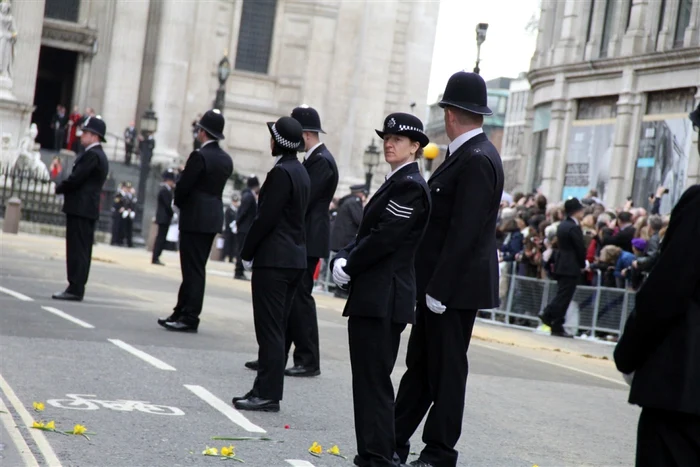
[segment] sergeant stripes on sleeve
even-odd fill
[[[405,207],[398,204],[392,200],[390,200],[386,208],[390,213],[398,217],[405,218],[409,219],[414,208]]]

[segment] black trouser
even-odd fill
[[[55,132],[54,145],[54,149],[58,151],[59,151],[64,148],[64,147],[66,143],[66,131],[63,129],[56,129]]]
[[[155,240],[152,257],[152,262],[158,261],[163,250],[165,246],[167,234],[169,229],[169,224],[157,224],[158,231]]]
[[[319,337],[316,306],[312,293],[314,285],[314,275],[319,259],[307,257],[307,268],[297,286],[288,322],[286,334],[286,355],[288,356],[292,342],[295,347],[293,355],[294,365],[303,367],[312,370],[320,370],[319,347]]]
[[[295,291],[304,270],[298,269],[268,268],[254,268],[251,285],[255,328],[257,341],[259,347],[258,356],[259,367],[253,388],[253,394],[264,399],[277,401],[282,400],[285,363],[285,339],[287,320],[290,312]]]
[[[82,297],[85,292],[85,286],[88,279],[91,261],[91,256],[94,239],[96,220],[71,215],[67,215],[66,222],[66,254],[67,276],[69,284],[66,292]]]
[[[636,467],[651,467],[670,466],[679,467],[700,465],[700,416],[683,413],[643,408],[639,419],[637,440]]]
[[[111,242],[112,245],[121,245],[121,230],[122,232],[121,223],[122,219],[121,215],[118,211],[112,214],[112,227],[111,231],[112,235]]]
[[[579,276],[574,277],[560,276],[557,281],[557,292],[554,298],[545,309],[543,312],[544,317],[551,322],[551,327],[553,331],[563,331],[563,323],[564,325],[567,310],[574,296],[579,280]]]
[[[410,439],[427,413],[422,439],[426,445],[420,455],[420,459],[437,467],[456,467],[458,454],[454,448],[461,434],[468,369],[467,353],[476,315],[476,310],[460,310],[449,308],[441,315],[435,314],[423,302],[418,304],[416,322],[411,331],[406,358],[407,371],[402,378],[396,400],[395,416],[396,438],[396,452],[405,464],[410,448]]]
[[[236,238],[236,234],[230,232],[226,232],[224,236],[225,241],[224,244],[224,248],[223,257],[224,261],[228,259],[229,262],[233,262],[237,257]]]
[[[199,316],[202,310],[205,288],[206,264],[210,255],[212,243],[216,234],[212,233],[185,232],[180,231],[180,257],[182,280],[178,295],[178,300],[175,310],[175,317],[188,324],[196,326],[199,324]]]
[[[244,271],[245,271],[240,254],[242,250],[245,238],[246,233],[238,232],[236,236],[238,247],[234,277],[244,277]]]
[[[406,325],[392,322],[390,317],[384,318],[372,318],[352,316],[348,318],[348,330],[353,392],[354,416],[358,455],[355,459],[355,465],[362,467],[394,466],[393,459],[395,448],[394,407],[394,392],[391,376],[396,360],[399,348],[401,334]]]
[[[124,236],[126,240],[127,245],[129,248],[133,247],[133,219],[128,215],[124,220]]]
[[[129,144],[125,144],[125,165],[130,165],[133,151],[134,150],[134,146]]]

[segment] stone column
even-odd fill
[[[593,15],[589,40],[585,48],[584,56],[586,60],[591,60],[599,58],[600,54],[600,46],[602,39],[602,34],[605,16],[606,5],[604,1],[595,1],[591,7],[593,10],[592,15]]]
[[[691,10],[690,21],[688,26],[686,29],[684,39],[684,47],[690,47],[699,45],[700,27],[700,2],[696,1],[693,1]]]
[[[691,186],[695,184],[700,184],[700,150],[699,146],[700,132],[692,131],[691,138],[692,142],[689,154],[689,158],[687,174],[687,180],[686,185]],[[695,109],[700,103],[700,86],[695,96]]]
[[[149,1],[116,0],[110,55],[105,81],[104,99],[100,112],[107,125],[110,132],[121,136],[124,129],[130,122],[136,118],[136,110],[142,63],[142,57],[141,53],[144,47],[146,33]],[[124,147],[119,143],[118,148],[118,155],[123,154]]]
[[[562,157],[562,145],[566,144],[565,139],[565,133],[566,101],[562,96],[553,100],[551,104],[551,119],[547,137],[547,142],[543,167],[542,193],[550,200],[557,200],[561,198],[563,182],[561,174],[565,166],[565,162]]]
[[[187,93],[187,81],[197,6],[197,2],[185,2],[177,0],[163,0],[159,40],[156,57],[155,74],[152,91],[153,105],[158,117],[158,130],[155,136],[156,144],[152,164],[170,164],[179,157],[179,145],[183,121],[184,110]]]
[[[665,12],[659,11],[659,15],[663,14],[663,22],[660,30],[658,34],[658,38],[656,46],[656,51],[665,51],[671,49],[673,45],[676,20],[680,3],[679,1],[665,2]]]
[[[552,65],[556,65],[576,61],[580,59],[576,54],[577,46],[576,23],[578,16],[577,8],[580,3],[576,0],[566,0],[564,6],[563,20],[562,22],[560,36],[556,43]]]
[[[639,128],[633,128],[634,95],[632,91],[633,87],[634,71],[629,67],[623,71],[623,82],[622,89],[617,102],[617,114],[615,124],[613,140],[613,152],[610,171],[610,176],[604,200],[607,206],[618,206],[622,204],[631,191],[633,180],[627,180],[628,167],[630,163],[630,158],[635,159],[630,150],[632,140],[637,137]]]
[[[646,30],[646,18],[649,4],[649,0],[632,0],[632,6],[630,13],[629,25],[625,34],[622,39],[621,54],[623,56],[638,55],[646,51],[646,42],[649,36]]]

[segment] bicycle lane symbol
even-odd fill
[[[101,408],[123,412],[132,412],[134,411],[157,415],[178,416],[182,416],[186,414],[179,408],[170,406],[153,404],[147,401],[136,401],[119,399],[110,401],[95,399],[96,395],[82,394],[66,394],[67,399],[53,399],[47,400],[47,404],[57,408],[73,410],[98,410]]]

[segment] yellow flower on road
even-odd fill
[[[203,455],[208,456],[218,456],[218,450],[217,448],[213,448],[207,447],[202,453]]]
[[[341,454],[338,446],[337,445],[333,445],[328,451],[327,449],[327,453],[328,453],[335,456],[340,457],[344,459],[348,459],[346,457]]]
[[[39,428],[37,429],[45,428],[45,424],[42,422],[38,422],[34,421],[32,427],[33,428]]]
[[[37,412],[41,412],[45,410],[45,406],[44,403],[40,402],[34,402],[33,405],[34,410]]]
[[[319,457],[323,453],[323,449],[321,445],[320,446],[317,442],[313,442],[312,446],[310,447],[308,451],[313,455]]]
[[[78,435],[84,435],[87,431],[86,427],[78,424],[74,425],[73,434]]]
[[[222,447],[220,451],[222,456],[229,457],[235,456],[234,446],[232,445],[231,445],[227,447]]]
[[[45,428],[50,430],[54,430],[56,429],[54,421],[49,421],[45,426]]]

